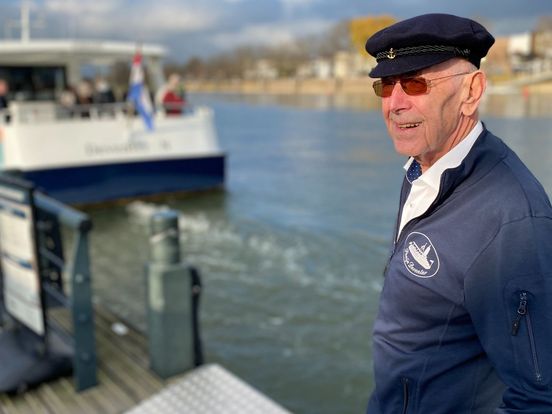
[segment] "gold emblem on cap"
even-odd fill
[[[395,52],[393,48],[391,48],[387,53],[387,58],[390,59],[394,59],[396,56]]]

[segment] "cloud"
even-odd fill
[[[320,33],[332,26],[334,22],[329,20],[319,19],[308,19],[289,23],[281,22],[275,22],[264,24],[246,26],[239,31],[233,32],[218,33],[213,36],[212,41],[217,48],[224,49],[231,49],[241,45],[255,45],[274,46],[292,42],[296,38],[310,34]]]
[[[498,36],[507,35],[515,33],[519,33],[526,32],[536,27],[539,17],[540,16],[531,16],[527,17],[523,16],[514,17],[498,18],[493,21],[488,28],[493,34]]]
[[[95,0],[91,2],[83,2],[79,0],[48,0],[45,4],[45,10],[58,18],[65,16],[66,20],[70,18],[72,27],[77,30],[79,36],[103,37],[112,36],[127,38],[135,38],[138,33],[141,40],[152,40],[159,39],[172,34],[208,30],[214,27],[219,19],[219,15],[206,5],[202,5],[192,1],[158,1],[155,5],[151,2],[131,2],[120,0]]]
[[[35,0],[31,18],[42,20],[45,24],[33,27],[33,36],[42,37],[84,38],[155,42],[168,46],[177,59],[184,59],[192,54],[205,55],[222,52],[243,45],[275,45],[292,41],[297,37],[322,32],[342,20],[360,16],[390,14],[401,19],[428,12],[446,12],[470,17],[481,16],[494,34],[501,35],[532,29],[539,16],[551,14],[549,0],[467,0],[460,2],[435,2],[431,0],[388,0],[382,1],[360,0],[118,0]],[[0,0],[0,25],[6,28],[19,18],[20,0]]]
[[[283,11],[283,15],[287,20],[296,18],[299,15],[305,16],[306,15],[310,15],[313,19],[315,15],[318,16],[321,11],[320,9],[317,10],[315,6],[323,0],[279,0]]]
[[[305,7],[310,6],[317,2],[317,0],[280,0],[285,9],[291,9]]]
[[[65,16],[76,16],[89,14],[96,15],[106,15],[110,13],[121,9],[124,5],[124,0],[97,0],[84,2],[76,0],[46,0],[44,3],[44,9],[48,12],[67,15]]]

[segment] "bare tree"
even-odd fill
[[[334,26],[326,33],[321,36],[321,41],[319,53],[319,57],[330,58],[334,56],[337,52],[344,51],[352,51],[353,46],[350,35],[350,22],[347,20],[338,23]]]
[[[263,58],[269,60],[276,69],[279,76],[285,77],[294,75],[301,64],[315,58],[330,58],[340,51],[353,51],[353,44],[351,40],[349,21],[342,21],[334,26],[327,32],[316,35],[311,35],[296,39],[292,42],[275,46],[266,47],[242,46],[230,52],[219,54],[204,60],[197,58],[192,58],[181,67],[182,73],[189,77],[198,78],[228,79],[242,77],[247,70],[254,68],[256,62]]]
[[[547,15],[549,16],[541,16],[539,19],[535,29],[536,32],[543,32],[552,31],[552,15]]]

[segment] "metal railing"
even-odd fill
[[[124,118],[139,116],[132,104],[128,102],[121,102],[97,104],[78,104],[67,106],[51,101],[34,101],[30,102],[22,101],[16,101],[11,103],[8,109],[0,110],[0,124],[16,123],[21,124],[66,120],[76,120],[83,121],[90,120]],[[190,114],[194,111],[191,106],[180,103],[166,103],[155,108],[156,117],[177,116]]]
[[[73,359],[74,383],[77,392],[97,385],[97,362],[94,329],[94,317],[91,296],[92,296],[89,254],[88,234],[92,227],[88,216],[41,193],[35,192],[35,203],[37,215],[37,233],[39,249],[39,258],[43,272],[42,277],[42,284],[48,306],[62,305],[70,310],[72,322],[72,337],[74,353]],[[73,243],[70,255],[67,260],[64,259],[61,232],[61,225],[65,226],[72,234]],[[63,274],[70,283],[70,295],[66,295],[63,289]]]

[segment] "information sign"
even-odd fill
[[[45,320],[42,300],[41,283],[37,254],[36,233],[34,223],[34,208],[32,196],[32,188],[23,186],[19,187],[1,179],[0,184],[0,265],[2,270],[4,302],[7,312],[17,320],[42,337],[45,333]]]

